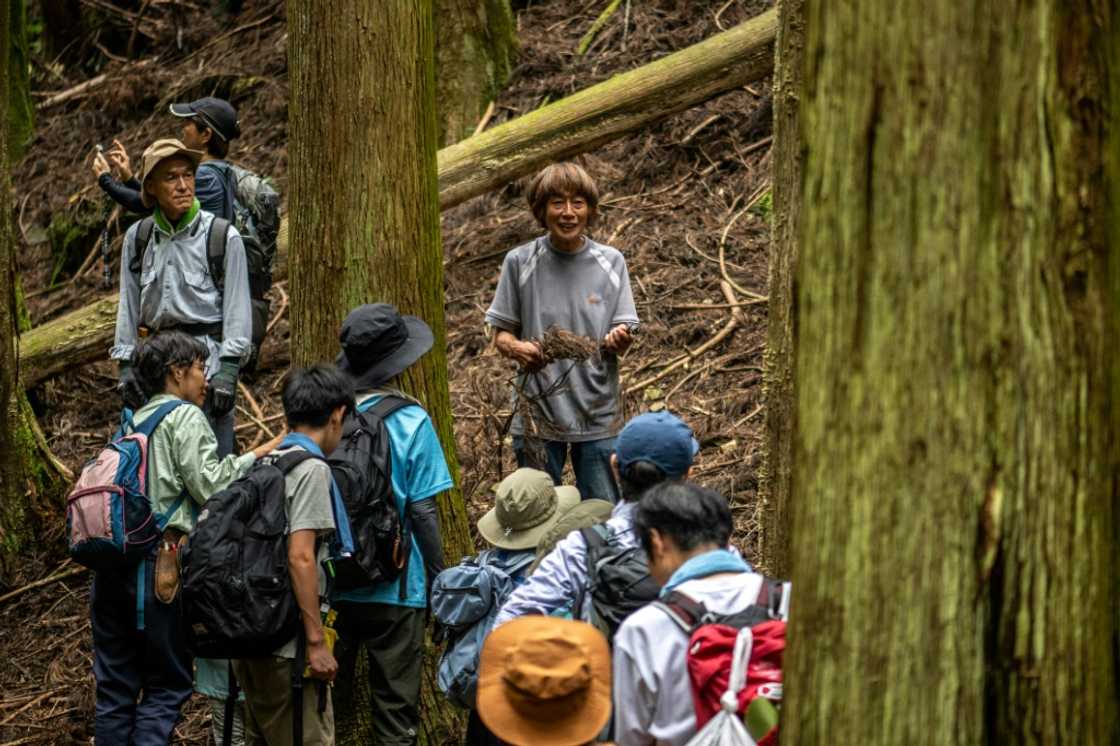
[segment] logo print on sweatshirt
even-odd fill
[[[596,305],[602,303],[602,297],[593,291],[592,293],[588,295],[587,300],[588,304]]]

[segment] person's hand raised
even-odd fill
[[[127,181],[133,176],[130,166],[130,160],[124,147],[118,140],[114,139],[112,148],[107,152],[107,156],[110,163],[117,168],[121,181]]]
[[[95,150],[91,166],[95,177],[99,179],[101,175],[109,172],[110,168],[109,164],[106,160],[105,156],[99,151]]]

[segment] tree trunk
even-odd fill
[[[806,4],[802,256],[813,259],[798,264],[797,385],[792,568],[796,595],[790,637],[782,741],[809,746],[842,741],[865,744],[1114,744],[1120,742],[1117,668],[1120,453],[1120,369],[1115,356],[1120,304],[1117,108],[1120,103],[1120,10],[1116,2],[981,0],[966,9],[948,0],[859,4],[809,0]]]
[[[24,0],[11,0],[9,4],[8,64],[8,93],[2,100],[8,100],[8,127],[7,142],[8,154],[13,162],[21,156],[32,137],[34,129],[34,108],[30,94],[29,66],[30,62],[27,33],[27,8]]]
[[[436,94],[438,103],[440,143],[446,145],[458,142],[473,132],[489,104],[508,80],[517,46],[515,23],[509,0],[436,0]]]
[[[778,23],[773,88],[774,141],[771,156],[773,166],[772,181],[773,216],[769,260],[768,334],[764,371],[766,409],[765,438],[765,468],[760,480],[763,526],[760,552],[763,565],[770,574],[779,577],[789,577],[792,443],[795,426],[795,342],[796,296],[793,282],[797,263],[802,180],[802,152],[799,111],[805,38],[803,0],[777,0]]]
[[[9,157],[11,138],[15,133],[7,126],[16,118],[0,117],[0,584],[9,584],[18,565],[19,556],[34,542],[37,513],[41,513],[57,493],[59,485],[49,465],[39,458],[39,439],[34,418],[20,383],[17,350],[20,327],[20,299],[17,291],[16,248],[13,228]],[[8,101],[19,75],[10,75],[12,23],[14,13],[0,12],[0,101]]]
[[[373,5],[359,0],[298,0],[289,4],[291,102],[289,107],[292,158],[290,210],[292,360],[297,366],[336,358],[340,323],[349,310],[362,303],[386,301],[428,323],[436,337],[432,350],[401,376],[404,389],[421,400],[434,422],[455,481],[459,482],[448,385],[443,274],[436,164],[437,140],[432,15],[431,0]],[[446,559],[454,563],[473,549],[461,494],[455,488],[439,496],[440,520]],[[425,731],[458,728],[458,714],[449,706],[424,710]]]
[[[534,112],[438,151],[439,209],[448,209],[538,169],[543,164],[587,151],[726,92],[766,77],[772,69],[777,14],[771,10],[730,30],[667,57],[601,83]],[[21,339],[21,360],[24,384],[31,387],[80,363],[104,358],[113,338],[117,298],[114,294],[35,328]],[[278,257],[276,280],[284,276],[286,268],[283,255]],[[331,183],[344,186],[347,182],[334,178]],[[281,235],[286,236],[286,220],[282,222]]]

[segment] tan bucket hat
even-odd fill
[[[141,201],[147,207],[153,207],[153,201],[144,188],[147,179],[159,164],[170,157],[179,156],[189,159],[196,170],[204,155],[201,151],[189,149],[180,141],[172,138],[156,140],[145,150],[141,158],[141,164],[139,180],[141,187]]]
[[[477,695],[477,710],[484,724],[502,741],[515,746],[580,746],[592,741],[608,722],[611,712],[611,659],[607,641],[599,631],[587,623],[550,617],[526,616],[502,625],[489,634],[481,651]]]
[[[503,549],[518,550],[535,548],[540,538],[554,526],[564,512],[580,502],[580,493],[575,487],[567,486],[555,487],[549,474],[542,471],[528,468],[520,468],[506,477],[497,487],[495,506],[479,520],[477,526],[480,534],[491,544]]]

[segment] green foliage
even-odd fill
[[[20,0],[9,3],[10,21],[9,73],[8,130],[9,156],[13,161],[19,158],[32,137],[34,130],[34,108],[30,95],[29,64],[26,3]]]
[[[754,206],[750,210],[755,214],[762,218],[769,219],[773,212],[773,201],[772,190],[767,190]]]
[[[102,226],[101,210],[86,208],[73,213],[65,212],[54,213],[47,230],[48,236],[51,246],[53,265],[49,284],[54,284],[60,275],[73,272],[78,269],[99,233]]]

